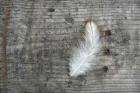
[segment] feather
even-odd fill
[[[88,21],[85,25],[85,34],[83,38],[84,38],[84,41],[80,41],[78,46],[74,48],[73,49],[72,54],[70,60],[70,76],[74,77],[78,77],[76,76],[84,74],[88,71],[91,70],[93,65],[95,65],[97,60],[96,59],[97,53],[99,53],[101,45],[100,40],[100,35],[99,30],[95,22],[93,21]]]

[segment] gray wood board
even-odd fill
[[[0,13],[1,23],[0,34],[1,32],[0,39],[3,42],[0,47],[0,59],[1,63],[0,68],[2,69],[0,72],[0,80],[1,78],[0,86],[2,93],[140,93],[140,51],[140,9],[140,0],[14,0],[10,1],[4,0],[0,0],[1,4],[0,9],[2,10]],[[81,32],[84,30],[81,26],[88,17],[92,17],[97,23],[102,32],[107,29],[111,31],[111,35],[106,37],[102,37],[102,40],[104,40],[104,45],[110,50],[111,54],[110,56],[101,55],[100,58],[104,60],[98,62],[99,64],[99,68],[107,65],[109,68],[108,72],[104,72],[100,69],[95,69],[89,72],[85,75],[74,78],[69,77],[69,62],[70,52],[72,48],[77,42],[81,37]],[[7,10],[9,14],[7,14]]]

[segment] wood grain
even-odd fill
[[[6,47],[3,51],[3,42],[0,47],[0,60],[1,64],[0,69],[2,69],[5,62],[7,69],[6,74],[6,90],[1,93],[139,93],[140,91],[140,62],[139,64],[140,58],[140,30],[140,4],[139,0],[18,0],[6,1],[10,3],[5,3],[5,0],[0,0],[0,10],[5,11],[2,7],[8,7],[9,14],[5,14],[4,12],[0,12],[0,20],[6,17],[6,20],[1,21],[0,26],[3,28],[0,28],[0,33],[5,33],[6,30],[6,39],[3,38],[4,34],[0,35],[0,41],[4,41],[7,42]],[[70,52],[72,47],[76,45],[78,40],[81,39],[81,34],[83,31],[82,25],[87,18],[92,18],[96,21],[100,28],[103,34],[101,38],[104,44],[102,53],[99,56],[99,60],[98,64],[94,70],[88,73],[84,76],[80,76],[76,78],[72,78],[68,75],[69,73],[69,62]],[[1,80],[0,85],[0,89],[3,90],[5,87],[3,87],[4,82],[3,81],[3,70],[0,70],[0,77]],[[105,66],[109,67],[107,73],[101,69]],[[105,53],[105,49],[109,50],[109,55]],[[108,36],[108,32],[103,31],[110,31]],[[2,55],[4,51],[5,55]],[[3,59],[7,59],[4,62]],[[8,24],[8,27],[5,25]]]

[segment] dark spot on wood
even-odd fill
[[[69,66],[70,68],[69,64],[66,64],[65,66],[68,72],[69,72]]]
[[[7,19],[4,17],[1,19],[4,21]]]
[[[109,49],[107,48],[105,48],[103,54],[108,55],[110,55],[111,54]]]
[[[127,19],[127,17],[124,18]]]
[[[72,81],[71,80],[67,82],[69,88],[72,84]]]
[[[86,75],[78,75],[77,78],[77,80],[81,81],[85,80]]]
[[[103,31],[102,35],[105,36],[110,36],[111,35],[111,31],[109,30],[105,30],[107,31]]]
[[[66,68],[67,72],[70,72],[69,68]]]
[[[50,8],[49,7],[48,12],[55,12],[55,9],[54,8]]]
[[[113,52],[112,56],[118,56],[120,54],[114,53]]]
[[[67,17],[65,18],[66,22],[74,24],[72,23],[74,23],[74,19],[71,17]]]
[[[68,71],[67,75],[70,76],[69,72],[70,74],[70,67],[68,63],[67,65],[65,65],[67,73]]]
[[[67,76],[71,77],[70,76],[70,71],[68,67],[67,69],[66,69],[68,73],[67,72]]]
[[[108,66],[105,66],[102,68],[104,72],[107,72],[108,70]]]

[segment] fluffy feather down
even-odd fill
[[[95,22],[91,21],[88,21],[85,25],[85,30],[84,41],[80,41],[79,44],[79,46],[74,48],[72,52],[72,55],[70,59],[70,76],[76,77],[76,76],[84,74],[88,71],[92,69],[92,65],[95,65],[96,63],[96,55],[100,50],[100,48],[101,44],[99,39],[100,37],[99,31],[97,25],[96,26]]]

